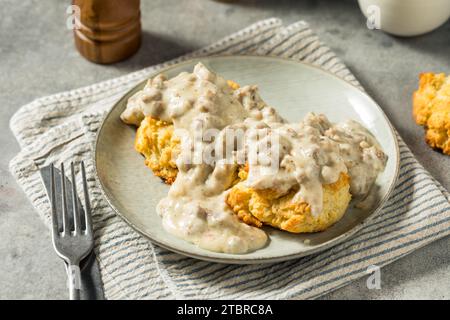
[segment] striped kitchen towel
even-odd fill
[[[179,255],[158,247],[132,229],[113,212],[102,195],[93,174],[92,162],[88,161],[88,181],[92,196],[92,205],[95,234],[95,247],[106,298],[115,299],[190,298],[199,299],[314,298],[331,291],[365,275],[368,267],[372,265],[383,266],[429,243],[450,233],[450,212],[449,195],[416,160],[402,139],[398,137],[401,157],[400,173],[394,192],[381,211],[369,221],[363,227],[353,238],[321,253],[281,263],[241,266],[220,264],[201,261]],[[111,106],[128,90],[157,70],[172,64],[189,58],[220,54],[250,54],[279,56],[308,62],[330,71],[357,86],[358,82],[346,67],[329,48],[322,44],[305,22],[298,22],[286,27],[277,19],[268,19],[252,25],[209,46],[169,62],[83,88],[38,99],[23,107],[12,117],[10,126],[23,150],[10,162],[10,169],[46,224],[50,226],[50,205],[40,178],[39,168],[48,164],[92,159],[91,147],[102,119]],[[79,173],[77,178],[81,188]]]

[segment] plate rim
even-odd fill
[[[376,101],[364,90],[327,70],[313,64],[296,60],[291,58],[287,58],[272,56],[244,55],[225,55],[216,55],[186,59],[177,63],[174,63],[150,73],[145,80],[141,81],[131,88],[117,100],[101,121],[100,127],[97,129],[95,141],[93,147],[93,161],[94,177],[99,183],[99,187],[102,195],[116,214],[137,232],[155,244],[170,251],[189,257],[205,261],[230,264],[252,264],[273,263],[291,260],[303,257],[323,251],[341,243],[352,236],[359,231],[381,210],[382,206],[391,195],[397,181],[400,167],[400,154],[398,141],[396,131],[386,114]],[[371,101],[381,114],[388,125],[390,132],[394,139],[395,158],[394,177],[386,193],[378,202],[376,209],[368,216],[348,231],[315,247],[298,253],[294,253],[277,257],[257,258],[236,258],[245,256],[241,255],[233,255],[237,257],[216,257],[198,254],[182,250],[166,244],[154,239],[138,227],[117,209],[110,199],[106,191],[103,183],[98,174],[97,149],[101,134],[107,119],[111,116],[112,112],[137,88],[141,86],[150,78],[173,69],[196,62],[201,62],[202,59],[215,60],[219,60],[224,58],[233,59],[250,59],[273,60],[298,64],[318,70],[355,89],[360,93]]]

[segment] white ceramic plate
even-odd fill
[[[113,209],[136,230],[158,245],[181,254],[201,259],[225,263],[261,263],[281,261],[303,256],[323,250],[343,241],[360,229],[381,206],[393,188],[397,176],[399,156],[397,141],[391,125],[380,107],[367,95],[355,87],[333,75],[315,67],[297,62],[278,58],[243,56],[228,56],[203,58],[180,63],[163,70],[170,78],[184,71],[191,71],[196,63],[200,61],[217,73],[242,85],[255,84],[259,86],[262,98],[277,109],[283,117],[292,121],[299,121],[308,112],[325,113],[332,122],[348,119],[354,119],[365,125],[378,139],[389,158],[386,169],[378,178],[378,201],[368,210],[356,209],[351,205],[343,218],[336,224],[323,232],[311,234],[293,234],[266,227],[270,240],[267,246],[254,252],[239,255],[210,252],[167,233],[162,226],[161,219],[156,212],[155,208],[160,199],[167,194],[168,187],[145,166],[143,157],[134,150],[135,128],[122,123],[119,116],[126,106],[127,99],[134,93],[144,87],[143,83],[134,88],[115,105],[105,119],[98,134],[95,153],[95,162],[96,172],[106,198]]]

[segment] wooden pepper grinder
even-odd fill
[[[74,28],[74,33],[75,43],[78,50],[84,57],[91,61],[96,63],[107,64],[117,62],[125,59],[132,55],[139,49],[141,41],[140,0],[73,0],[73,5],[78,6],[80,15],[79,14],[78,28]]]

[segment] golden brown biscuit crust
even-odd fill
[[[446,154],[450,155],[450,76],[446,77],[444,73],[437,74],[431,73],[424,73],[420,75],[419,88],[413,93],[413,116],[417,124],[424,126],[426,130],[425,140],[431,147],[442,150]]]
[[[172,124],[162,121],[154,119],[150,117],[146,117],[141,123],[137,131],[135,141],[135,149],[145,156],[145,164],[152,170],[154,174],[162,179],[166,184],[171,184],[175,181],[178,171],[175,162],[176,156],[179,152],[179,147],[180,141],[173,133],[174,128]]]
[[[230,191],[227,197],[226,202],[239,217],[246,217],[251,216],[264,223],[280,229],[295,233],[304,233],[321,231],[326,229],[341,219],[347,208],[351,198],[349,190],[350,184],[350,179],[347,174],[341,173],[340,177],[335,183],[323,185],[323,211],[318,215],[313,217],[309,204],[302,202],[293,202],[292,200],[297,190],[291,190],[287,195],[280,195],[277,191],[268,189],[264,190],[256,190],[246,187],[243,182],[235,185]]]

